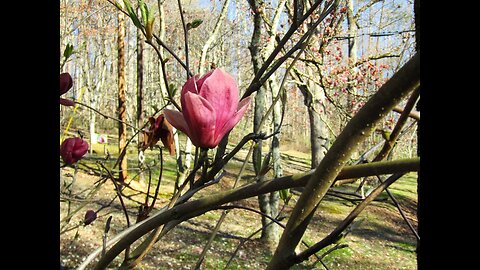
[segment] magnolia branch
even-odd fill
[[[377,123],[381,121],[386,114],[390,111],[407,95],[420,85],[419,69],[420,65],[420,52],[418,52],[379,89],[349,122],[337,138],[334,143],[312,175],[305,189],[294,208],[281,239],[272,259],[269,264],[267,269],[287,269],[295,263],[291,258],[294,256],[295,248],[303,235],[320,202],[345,165],[354,151],[358,148],[359,144],[367,138],[373,131]]]
[[[92,107],[78,101],[73,101],[74,103],[85,107],[99,114],[105,118],[108,119],[108,118],[116,121],[120,123],[122,123],[135,130],[139,131],[143,131],[143,129],[139,129],[136,127],[132,125],[117,118],[103,114],[103,113]]]
[[[113,245],[98,262],[95,269],[103,269],[128,246],[147,233],[161,225],[174,220],[183,220],[188,216],[193,214],[200,215],[224,204],[279,190],[305,186],[307,182],[313,173],[313,171],[279,178],[259,183],[253,183],[249,185],[211,195],[173,207],[167,210],[162,209],[143,221],[133,225],[111,239],[107,242],[107,247]],[[344,167],[337,177],[337,179],[357,178],[367,176],[418,171],[420,166],[420,159],[418,158],[391,161],[375,162],[364,164]],[[102,248],[100,247],[88,256],[86,260],[76,269],[80,270],[83,269],[101,252]]]
[[[152,33],[152,37],[156,40],[158,44],[169,52],[177,61],[187,72],[188,76],[193,76],[193,74],[189,69],[188,65],[183,62],[177,54],[171,49],[154,33]],[[130,14],[124,10],[120,4],[111,0],[105,0],[107,1],[116,7],[119,11],[123,13],[128,17],[130,17]],[[147,36],[145,30],[145,26],[140,24],[141,27],[138,27],[142,32],[145,37]]]
[[[404,173],[398,173],[391,176],[384,182],[380,185],[361,202],[355,208],[331,233],[322,240],[312,246],[306,250],[302,252],[297,255],[293,255],[290,259],[296,263],[299,263],[307,259],[312,255],[331,244],[337,241],[343,231],[348,227],[367,205],[377,197],[384,190],[390,185],[400,178]]]
[[[308,31],[313,31],[328,14],[338,5],[338,1],[334,1],[321,15],[317,21],[308,30],[288,53],[279,59],[274,63],[273,62],[276,57],[284,48],[284,47],[291,37],[298,29],[302,24],[319,6],[323,1],[319,0],[312,4],[311,8],[300,18],[297,24],[293,24],[286,33],[281,40],[279,40],[277,45],[273,51],[258,71],[242,97],[242,99],[246,97],[251,95],[253,92],[257,91],[285,60],[289,58],[294,52],[300,48],[305,40],[310,34]],[[271,67],[267,73],[268,74],[264,74],[270,66]]]
[[[410,117],[418,121],[420,121],[420,112],[418,111],[410,111],[408,115]],[[394,111],[401,114],[402,112],[403,114],[404,109],[399,106],[397,106],[393,108],[393,112]]]

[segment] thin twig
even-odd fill
[[[388,188],[385,188],[385,190],[388,195],[389,196],[401,215],[404,220],[407,224],[410,229],[418,241],[420,241],[420,237],[418,233],[413,226],[406,216],[399,203],[394,196],[389,190]],[[377,175],[377,179],[381,182],[379,183],[383,183],[383,182],[380,176]]]
[[[119,199],[125,216],[127,223],[127,227],[130,227],[130,222],[128,213],[126,207],[125,203],[124,203],[120,187],[118,185],[115,178],[108,168],[106,168],[103,164],[99,164],[103,167],[102,168],[106,170],[115,187],[117,195]]]
[[[202,262],[203,262],[205,255],[219,230],[222,223],[224,222],[225,218],[229,212],[229,210],[227,210],[223,212],[210,236],[209,240],[204,247],[200,256],[199,257],[195,266],[195,269],[199,269]],[[243,162],[239,172],[232,187],[232,188],[236,188],[237,184],[241,177],[253,151],[253,147],[254,145],[252,144]],[[228,267],[228,262],[226,267]]]
[[[131,128],[135,130],[141,131],[145,131],[144,130],[136,128],[135,126],[131,125],[128,123],[121,120],[117,118],[106,115],[92,107],[85,104],[81,102],[77,101],[73,101],[74,103],[85,107],[89,109],[94,111],[99,114],[105,118],[108,118],[124,124]]]
[[[178,0],[178,6],[180,14],[182,24],[184,33],[184,37],[185,53],[187,79],[190,78],[189,67],[189,58],[188,39],[188,32],[189,30],[186,25],[183,13],[182,5],[181,4],[181,0]]]
[[[127,224],[127,227],[130,227],[130,222],[128,213],[126,207],[125,203],[124,203],[120,188],[116,182],[116,181],[112,173],[101,163],[100,164],[107,172],[115,187],[117,195],[120,201],[126,220]],[[127,246],[125,250],[125,258],[126,260],[129,256],[130,246]]]
[[[286,206],[286,204],[284,204],[282,208],[279,212],[276,217],[273,217],[264,213],[260,211],[249,207],[237,205],[230,205],[220,206],[216,209],[224,209],[228,211],[231,210],[236,209],[240,209],[250,211],[255,213],[270,220],[270,222],[263,226],[259,229],[257,230],[249,236],[241,241],[235,250],[232,254],[224,269],[227,269],[230,263],[233,259],[240,248],[246,241],[251,240],[252,237],[260,231],[273,224],[274,223],[281,227],[281,228],[285,229],[285,225],[280,222],[281,218],[280,217]],[[302,240],[302,244],[308,248],[310,247],[306,242]],[[318,260],[321,260],[321,257],[320,257],[315,254]]]
[[[193,73],[190,72],[188,66],[175,54],[173,50],[168,47],[154,32],[153,36],[159,45],[163,47],[165,49],[176,59],[178,63],[180,63],[182,67],[184,67],[187,72],[188,76],[193,76]],[[116,7],[116,8],[130,18],[130,14],[129,14],[119,5],[115,2],[111,0],[106,0],[110,3]],[[140,29],[145,37],[146,37],[145,26],[141,25]]]
[[[166,72],[166,63],[161,54],[158,48],[151,42],[147,40],[146,43],[152,46],[157,54],[157,55],[159,58],[162,68],[162,73],[166,89],[167,89],[168,99],[168,101],[172,103],[178,111],[182,111],[181,107],[178,104],[174,99],[174,97],[170,94],[172,94],[172,90],[171,92],[167,79],[168,81],[168,78]]]
[[[160,171],[157,185],[155,191],[154,195],[153,200],[150,206],[150,210],[152,210],[154,207],[158,196],[159,190],[161,183],[161,181],[163,173],[163,152],[161,147],[158,147],[160,151],[159,158],[160,156]]]
[[[223,204],[271,192],[294,187],[304,186],[312,175],[313,171],[310,172],[278,178],[260,183],[253,183],[233,190],[229,190],[207,196],[200,199],[176,206],[171,209],[167,208],[163,208],[145,220],[133,225],[115,236],[107,242],[107,246],[112,246],[96,265],[96,269],[103,269],[120,253],[129,245],[152,230],[174,220],[180,222],[185,218],[191,218],[204,213]],[[350,166],[344,167],[337,177],[340,179],[343,177],[348,178],[360,177],[369,175],[386,174],[397,172],[418,171],[419,165],[419,158],[414,159],[390,161]],[[82,263],[77,269],[82,270],[101,252],[101,248],[96,248]]]
[[[390,177],[373,191],[359,204],[355,208],[332,232],[319,242],[315,244],[308,249],[296,255],[291,258],[295,263],[299,263],[303,261],[308,259],[308,257],[314,254],[322,249],[338,240],[342,233],[354,220],[365,208],[369,203],[379,195],[380,195],[382,191],[397,180],[405,174],[403,172],[398,174],[394,174]]]
[[[153,34],[153,36],[159,45],[163,47],[165,49],[176,59],[178,63],[180,63],[182,67],[186,70],[189,76],[192,77],[193,75],[193,74],[189,69],[189,68],[167,45],[155,34]]]
[[[300,39],[287,53],[272,64],[272,63],[278,54],[284,47],[291,37],[305,20],[310,17],[310,16],[323,1],[321,0],[317,0],[311,7],[304,15],[297,24],[292,25],[285,35],[278,43],[278,44],[259,70],[250,84],[241,99],[251,95],[253,92],[257,91],[285,60],[289,58],[292,54],[302,46],[305,40],[310,34],[331,11],[338,5],[338,1],[334,1],[319,17],[319,18]],[[271,67],[265,75],[264,74],[271,65]]]

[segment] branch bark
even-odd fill
[[[267,268],[268,269],[286,269],[295,264],[295,250],[320,202],[352,154],[357,148],[359,144],[371,134],[375,126],[384,116],[388,112],[392,110],[394,106],[413,90],[419,86],[420,82],[420,52],[417,52],[399,71],[392,76],[350,121],[338,137],[312,176],[294,208],[276,251]]]
[[[299,254],[295,258],[295,263],[299,263],[303,261],[308,259],[308,257],[312,255],[331,244],[335,242],[341,234],[353,221],[365,208],[368,204],[376,198],[384,190],[390,185],[400,178],[404,174],[394,174],[379,186],[368,196],[359,204],[356,207],[331,233],[319,242]]]
[[[214,27],[214,29],[202,48],[201,55],[201,57],[198,70],[200,75],[204,74],[205,70],[206,60],[207,53],[213,41],[215,40],[220,28],[221,28],[222,24],[227,13],[229,4],[230,4],[231,0],[225,0],[225,2],[223,6],[217,21]]]
[[[232,202],[279,190],[297,187],[305,186],[307,182],[313,173],[311,170],[310,172],[283,177],[259,183],[255,183],[245,186],[204,197],[197,200],[184,203],[176,206],[167,210],[162,209],[143,221],[132,226],[111,239],[107,244],[107,246],[114,244],[99,261],[94,269],[105,269],[111,261],[129,245],[150,231],[170,221],[177,220],[175,221],[185,220],[192,217],[197,216],[216,208],[221,205]],[[364,164],[344,167],[342,171],[338,174],[337,179],[360,177],[375,175],[410,172],[419,170],[420,160],[418,158],[392,161],[375,162]],[[101,251],[101,247],[92,253],[76,270],[83,270]]]
[[[117,45],[118,59],[118,115],[120,120],[118,128],[118,145],[119,153],[124,153],[126,148],[127,127],[125,123],[127,119],[126,109],[126,96],[125,65],[125,21],[123,13],[119,12],[118,15],[118,25],[117,29],[118,33]],[[120,154],[119,157],[120,168],[119,181],[123,182],[127,179],[128,175],[127,170],[128,168],[127,159],[124,154]]]

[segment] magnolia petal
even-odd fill
[[[164,118],[162,122],[162,124],[160,128],[160,138],[163,144],[169,151],[170,155],[175,155],[175,145],[173,135],[173,128],[166,118]]]
[[[184,133],[188,136],[190,136],[189,133],[190,133],[189,128],[182,113],[181,113],[177,111],[168,109],[164,109],[163,113],[168,122],[177,129]]]
[[[75,104],[75,102],[71,100],[68,99],[60,98],[60,104],[66,106],[74,106]]]
[[[60,153],[62,158],[64,162],[70,165],[78,161],[79,160],[87,153],[88,149],[88,143],[84,140],[80,138],[76,137],[72,138],[69,138],[64,140],[61,145],[60,149]]]
[[[183,98],[183,95],[187,92],[197,93],[198,95],[199,90],[197,87],[198,74],[189,78],[185,83],[182,88],[182,92],[181,95]]]
[[[75,141],[75,145],[72,151],[72,156],[76,158],[77,160],[82,158],[88,151],[89,146],[87,142],[82,139],[79,139]]]
[[[217,132],[215,135],[215,142],[217,146],[225,135],[227,133],[237,124],[245,113],[251,101],[251,97],[249,96],[240,101],[238,105],[238,109],[236,113],[227,121],[221,129],[217,130]]]
[[[68,73],[61,73],[60,76],[60,95],[61,95],[67,92],[73,85],[73,80],[70,74]]]
[[[201,90],[200,89],[202,88],[203,84],[205,81],[206,80],[212,75],[215,70],[211,70],[208,72],[199,79],[196,82],[197,89]]]
[[[74,163],[74,159],[72,157],[72,153],[74,145],[73,140],[69,139],[67,139],[63,141],[60,148],[60,153],[63,161],[68,164],[72,164]]]
[[[241,110],[246,110],[251,101],[251,97],[249,96],[247,96],[247,97],[243,99],[238,103],[237,112]]]
[[[238,89],[235,81],[232,76],[220,69],[215,69],[208,78],[206,78],[201,87],[200,91],[200,95],[210,102],[216,113],[216,127],[222,127],[236,113],[239,99]]]
[[[190,130],[190,138],[193,144],[199,147],[213,148],[215,147],[214,143],[216,116],[215,110],[209,102],[209,101],[202,97],[188,91],[184,96],[184,104],[182,104],[183,114],[186,122]]]

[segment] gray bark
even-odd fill
[[[143,62],[143,35],[141,31],[137,28],[137,115],[136,113],[137,119],[137,128],[142,128],[144,120],[143,95],[143,74],[144,76],[143,67],[144,63]],[[141,131],[138,135],[138,165],[140,169],[139,176],[140,181],[143,181],[144,177],[143,172],[142,174],[142,169],[144,165],[144,152],[142,147],[144,141],[144,137]]]
[[[255,74],[274,49],[274,40],[281,13],[285,4],[285,0],[279,2],[272,20],[271,27],[267,32],[269,42],[264,46],[261,40],[263,33],[262,7],[263,1],[255,0],[249,2],[254,13],[254,29],[251,41],[250,50]],[[267,91],[270,90],[272,94],[272,99],[278,94],[279,88],[277,83],[275,73],[268,80],[268,90],[264,85],[258,90],[255,97],[254,114],[254,133],[260,132],[262,119],[265,113]],[[260,208],[262,212],[271,217],[275,217],[278,215],[279,199],[278,191],[273,193],[260,195],[258,197]],[[262,226],[264,227],[261,238],[269,245],[272,250],[276,247],[279,239],[279,226],[271,221],[267,218],[262,216]],[[279,133],[272,138],[272,154],[274,173],[277,177],[282,175],[280,152],[279,145],[280,147]],[[256,145],[253,151],[253,160],[255,172],[257,176],[257,181],[265,181],[265,177],[260,174],[262,163],[262,147],[263,142],[259,141]],[[280,103],[277,102],[273,109],[274,113],[273,119],[274,130],[278,129],[280,125],[281,112]]]
[[[123,122],[119,122],[118,127],[118,138],[119,160],[120,168],[119,181],[124,182],[128,176],[127,171],[127,160],[126,155],[121,155],[123,151],[126,147],[127,135],[127,128],[126,124],[127,119],[126,108],[126,92],[125,69],[125,24],[124,13],[118,12],[117,42],[118,62],[118,118]]]
[[[322,119],[326,119],[325,109],[321,106],[325,101],[325,96],[321,87],[311,79],[319,78],[319,76],[315,74],[311,68],[307,66],[307,74],[309,78],[305,79],[301,78],[299,73],[295,73],[299,79],[303,84],[298,85],[299,88],[304,96],[304,103],[307,108],[309,117],[310,137],[311,159],[311,168],[313,169],[317,167],[327,152],[329,143],[328,136],[328,130],[326,124]]]
[[[414,0],[415,39],[415,48],[418,53],[420,50],[420,33],[421,35],[420,26],[420,0]],[[424,193],[423,188],[423,184],[421,178],[420,172],[417,172],[417,209],[421,209],[423,201],[422,200],[420,194]],[[423,260],[421,255],[422,251],[421,241],[418,241],[416,250],[417,258],[417,267],[421,268],[420,264],[422,264]],[[416,131],[417,139],[417,156],[419,157],[421,156],[420,147],[420,119],[418,119],[417,124],[417,133]],[[423,230],[422,223],[423,222],[419,222],[418,227],[418,231],[420,235]],[[420,97],[416,105],[416,109],[419,113],[421,109],[420,104]],[[417,220],[421,221],[424,218],[420,215],[421,211],[417,211]]]
[[[354,14],[354,7],[353,0],[347,0],[347,12],[348,34],[349,37],[348,42],[348,56],[349,64],[352,70],[354,66],[357,61],[357,53],[358,53],[356,40],[355,37],[357,34],[357,26]],[[353,102],[355,97],[349,94],[347,97],[348,102],[347,103],[347,111],[351,114],[353,111]],[[348,85],[349,92],[356,93],[355,88],[350,85]]]
[[[254,30],[252,36],[251,43],[249,48],[253,65],[254,73],[258,72],[263,62],[261,50],[263,44],[262,44],[261,39],[263,31],[262,24],[262,19],[259,12],[255,12],[253,21],[254,23]],[[256,93],[254,101],[254,118],[253,129],[254,133],[260,133],[260,125],[265,111],[266,97],[266,90],[263,85]],[[262,163],[262,151],[263,141],[259,140],[255,146],[252,155],[254,169],[258,182],[265,181],[265,177],[260,174]],[[271,208],[269,202],[270,201],[269,194],[262,194],[258,196],[258,198],[260,211],[267,215],[271,215]],[[272,235],[271,231],[265,227],[270,221],[266,218],[262,216],[262,224],[263,228],[261,238],[268,243],[270,238]],[[255,0],[250,2],[252,10],[258,11],[263,1]]]

